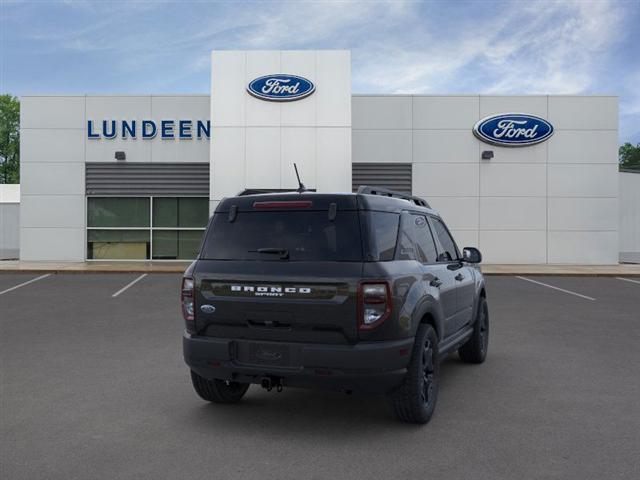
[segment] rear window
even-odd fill
[[[230,222],[226,213],[219,213],[215,215],[204,242],[201,258],[213,260],[246,260],[283,261],[281,252],[285,251],[289,261],[362,261],[362,251],[360,226],[357,212],[345,211],[338,211],[334,220],[329,220],[327,211],[263,211],[259,212],[239,212],[234,221]]]

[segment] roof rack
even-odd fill
[[[425,200],[415,196],[410,195],[400,192],[387,189],[382,187],[378,187],[362,185],[358,188],[357,193],[360,194],[366,194],[383,196],[402,199],[412,202],[417,205],[422,207],[431,208],[429,204]]]

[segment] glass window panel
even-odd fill
[[[153,226],[155,227],[174,228],[178,226],[178,198],[172,198],[154,197],[153,202]]]
[[[87,259],[133,259],[144,260],[149,258],[149,251],[150,247],[149,236],[149,231],[139,230],[87,230],[87,237],[88,246]]]
[[[180,198],[158,197],[154,197],[153,204],[153,226],[161,228],[205,228],[207,224],[209,216],[209,202],[208,198],[184,197]]]
[[[199,231],[154,230],[153,235],[153,259],[171,259],[188,260],[195,259],[198,253],[202,236],[205,232]]]
[[[189,198],[187,197],[178,199],[178,226],[184,228],[206,228],[209,217],[209,198]]]
[[[178,231],[178,259],[184,259],[188,260],[195,259],[199,252],[199,250],[204,231]]]
[[[88,227],[150,227],[149,206],[150,199],[145,197],[132,198],[88,198]]]
[[[152,259],[177,259],[178,251],[178,238],[177,231],[165,230],[154,230],[153,235],[153,248]]]

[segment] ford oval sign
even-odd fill
[[[554,130],[552,125],[542,118],[526,114],[518,113],[506,113],[487,117],[479,121],[473,128],[474,134],[481,140],[488,143],[500,146],[527,146],[536,144],[545,141],[552,135]]]
[[[247,89],[250,94],[262,100],[277,101],[292,101],[301,99],[310,95],[315,91],[315,85],[309,80],[299,76],[286,74],[273,74],[260,77],[255,79],[248,84]]]

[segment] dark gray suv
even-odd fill
[[[482,257],[476,248],[465,248],[461,253],[441,217],[422,199],[371,187],[361,187],[356,194],[325,194],[302,192],[242,195],[222,200],[211,218],[197,260],[186,270],[180,295],[186,327],[183,339],[184,354],[196,392],[205,400],[221,403],[239,402],[252,383],[280,391],[284,386],[329,388],[338,390],[387,393],[399,420],[426,424],[433,414],[438,394],[440,360],[456,350],[464,362],[483,363],[487,353],[489,325],[484,279],[477,265]]]

